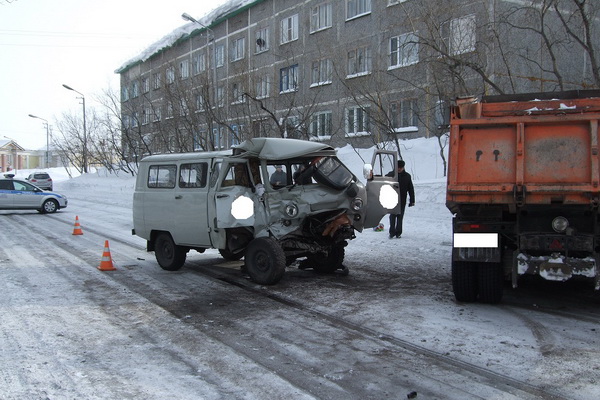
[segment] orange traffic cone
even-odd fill
[[[104,247],[104,250],[100,264],[98,267],[99,270],[104,271],[111,271],[116,270],[116,269],[113,264],[110,252],[108,239],[107,241],[106,239]]]
[[[78,216],[76,216],[76,219],[73,232],[72,235],[83,235],[83,234],[79,221]]]

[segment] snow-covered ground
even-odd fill
[[[71,179],[60,169],[51,170],[56,190],[69,196],[69,208],[42,220],[37,213],[0,212],[0,217],[23,226],[5,226],[0,233],[0,272],[3,276],[0,294],[0,346],[6,350],[0,360],[6,366],[0,376],[0,398],[60,398],[61,388],[69,394],[63,398],[112,398],[134,393],[136,398],[226,399],[235,398],[258,399],[270,392],[273,398],[333,398],[324,393],[338,393],[328,385],[351,387],[352,381],[375,373],[372,392],[381,394],[386,385],[400,389],[386,398],[405,398],[409,385],[419,386],[419,398],[435,398],[425,393],[437,385],[450,388],[446,398],[522,398],[524,391],[509,395],[507,388],[490,389],[495,375],[558,393],[555,398],[600,399],[600,329],[598,325],[598,295],[578,306],[569,300],[571,292],[560,285],[508,290],[503,305],[463,304],[455,302],[450,283],[451,215],[444,205],[445,183],[436,139],[419,139],[404,142],[403,155],[415,183],[416,206],[407,209],[402,239],[388,239],[386,231],[364,230],[346,249],[347,277],[319,277],[291,268],[279,284],[264,290],[281,298],[306,305],[309,310],[343,320],[359,333],[374,332],[382,338],[374,349],[356,336],[337,342],[301,333],[303,323],[276,309],[248,311],[242,307],[257,300],[237,298],[241,292],[204,282],[194,274],[161,272],[152,256],[144,251],[144,241],[131,235],[131,208],[134,178],[124,173],[112,176],[100,170]],[[116,272],[109,276],[85,271],[100,259],[104,237],[110,231]],[[206,268],[232,272],[213,249],[202,254],[189,253],[190,270]],[[448,360],[456,360],[459,369],[489,370],[487,377],[448,383],[451,373],[437,370]],[[138,285],[140,293],[168,298],[171,305],[180,302],[183,315],[176,320],[131,291]],[[360,151],[360,157],[350,146],[339,150],[339,156],[360,178],[363,164],[371,161],[372,149]],[[48,223],[56,232],[43,233],[42,250],[31,254],[27,231]],[[324,385],[314,393],[289,376],[319,374]],[[75,240],[69,234],[76,214],[80,217],[85,235]],[[276,374],[264,371],[283,354],[297,361],[284,363]],[[326,359],[348,362],[346,368],[319,372]],[[52,386],[47,391],[19,389],[26,385],[18,380]],[[243,311],[225,322],[219,320],[218,306],[230,312]],[[262,350],[255,349],[255,336],[267,335],[269,344]],[[228,338],[228,330],[240,325],[249,333]],[[240,374],[263,385],[251,388],[236,378]],[[88,387],[89,383],[110,389],[101,394]],[[399,348],[414,350],[418,354],[409,359]],[[421,360],[424,354],[433,355],[434,365]],[[60,278],[50,278],[48,272],[59,271]],[[107,367],[117,368],[119,373],[104,373]],[[193,293],[188,281],[201,285]],[[200,334],[189,328],[197,320]],[[387,365],[368,364],[371,357]],[[543,398],[532,390],[526,398]],[[29,171],[18,171],[17,176],[26,176]],[[81,254],[72,260],[73,249]],[[260,358],[262,367],[251,363]],[[173,396],[172,384],[180,390]],[[405,369],[395,372],[399,362]],[[24,262],[29,268],[15,268]],[[44,257],[57,260],[52,265]],[[71,372],[69,380],[61,376]]]

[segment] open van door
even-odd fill
[[[400,212],[399,189],[397,170],[397,154],[395,151],[379,150],[375,150],[373,155],[372,164],[366,164],[364,168],[364,174],[367,181],[367,210],[364,227],[369,228],[376,227],[380,222],[383,217],[387,214]]]

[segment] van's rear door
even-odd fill
[[[399,185],[397,175],[397,153],[393,151],[381,150],[375,150],[372,162],[372,169],[373,173],[372,177],[367,179],[367,210],[364,227],[369,228],[377,226],[383,217],[387,214],[400,212],[399,191]]]

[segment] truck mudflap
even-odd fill
[[[518,275],[526,275],[524,274],[538,275],[547,280],[554,281],[566,281],[575,276],[580,276],[594,279],[595,289],[600,291],[600,276],[598,273],[598,265],[597,260],[593,257],[577,258],[569,257],[556,253],[550,255],[538,256],[532,256],[521,252],[516,256],[517,266],[516,271]]]

